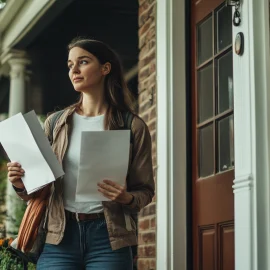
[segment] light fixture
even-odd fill
[[[226,0],[226,6],[237,6],[238,5],[239,7],[240,3],[240,0]]]

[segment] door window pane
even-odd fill
[[[199,176],[201,177],[205,177],[213,174],[214,172],[214,158],[213,137],[213,125],[210,125],[199,129]]]
[[[212,117],[213,117],[213,66],[212,64],[203,68],[199,71],[198,72],[198,83],[197,87],[198,91],[198,122],[200,123]]]
[[[218,113],[221,113],[229,109],[233,108],[233,66],[232,57],[232,53],[230,50],[230,52],[223,56],[217,61],[218,67]]]
[[[218,52],[222,50],[228,46],[232,44],[232,9],[233,8],[224,6],[219,10],[217,12],[216,26],[217,32],[217,50]]]
[[[197,26],[197,61],[198,65],[202,64],[204,62],[210,58],[211,58],[213,54],[212,37],[212,17],[211,17],[206,20]]]
[[[234,167],[234,124],[233,117],[232,115],[218,122],[218,145],[219,167],[219,171],[224,171],[230,169]]]

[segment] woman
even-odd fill
[[[106,45],[99,41],[87,39],[75,39],[68,46],[68,59],[69,77],[76,92],[82,93],[79,102],[65,109],[55,125],[53,135],[52,148],[65,170],[65,177],[54,182],[50,194],[50,201],[46,215],[47,232],[45,245],[37,264],[37,269],[84,269],[128,270],[132,269],[132,261],[131,246],[136,245],[136,225],[132,217],[144,207],[151,202],[154,192],[151,150],[151,140],[147,125],[135,114],[131,126],[132,139],[129,167],[126,182],[126,188],[106,179],[97,185],[97,189],[102,195],[111,201],[81,203],[75,202],[75,195],[79,158],[79,145],[81,131],[86,130],[91,131],[121,129],[124,123],[123,113],[131,112],[132,99],[123,78],[122,68],[116,54]],[[32,198],[26,194],[21,177],[25,174],[20,164],[13,162],[8,164],[8,177],[19,196],[25,200]],[[49,137],[53,114],[45,122],[45,133]],[[94,157],[89,152],[89,159]]]

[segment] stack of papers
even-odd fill
[[[43,131],[34,111],[28,113],[23,115],[20,113],[13,116],[4,121],[0,122],[0,141],[8,156],[11,161],[20,163],[26,174],[21,178],[28,194],[30,194],[40,189],[64,175],[64,172],[61,166],[52,150],[49,142]]]
[[[129,162],[130,130],[112,130],[110,131],[83,131],[81,134],[80,157],[77,179],[73,179],[77,182],[75,198],[76,202],[83,202],[102,201],[109,200],[99,193],[97,184],[103,181],[104,179],[111,180],[123,187],[126,183],[126,178]],[[20,163],[26,174],[21,178],[28,194],[33,193],[64,175],[62,167],[54,154],[34,111],[23,115],[20,113],[5,120],[0,123],[0,141],[11,161]]]
[[[79,202],[106,201],[109,200],[99,193],[97,183],[100,183],[104,180],[110,180],[124,187],[126,183],[126,178],[129,160],[130,136],[130,130],[111,130],[109,131],[83,131],[81,137],[81,142],[80,161],[79,165],[77,186],[75,200]]]

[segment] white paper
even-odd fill
[[[24,115],[24,118],[28,125],[37,144],[45,159],[54,175],[55,180],[65,174],[57,159],[51,148],[50,144],[43,130],[42,129],[40,124],[34,111],[32,111]]]
[[[81,138],[81,147],[80,160],[76,193],[76,202],[108,201],[108,199],[98,192],[98,188],[97,183],[101,182],[106,179],[111,180],[121,185],[125,186],[129,159],[130,135],[130,130],[115,130],[111,131],[83,131]]]
[[[25,175],[21,178],[24,184],[27,192],[29,194],[54,181],[59,177],[63,175],[64,173],[52,150],[48,141],[34,112],[34,110],[24,116],[20,113],[0,122],[0,141],[11,161],[15,161],[20,163],[25,171]]]

